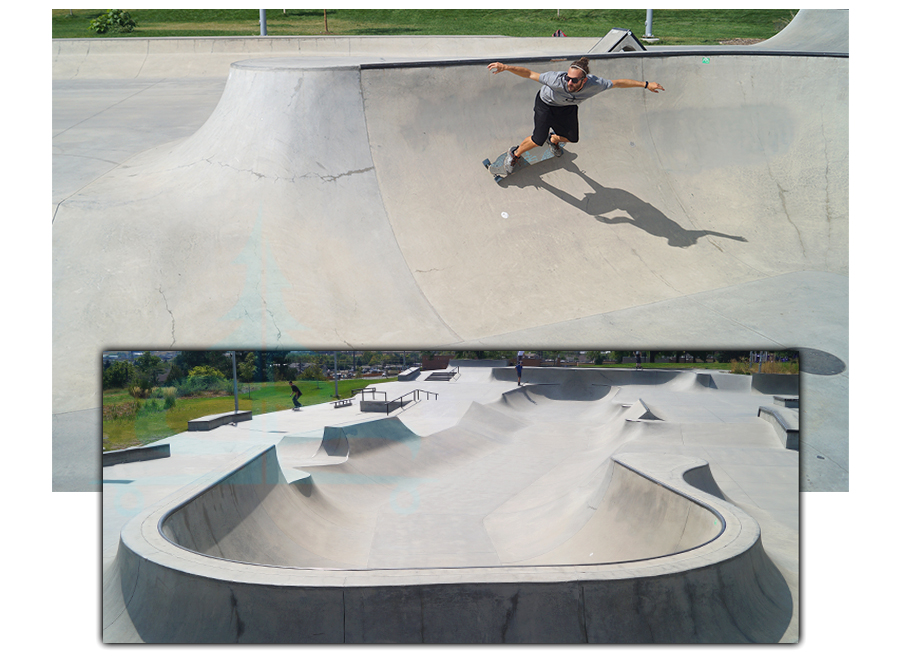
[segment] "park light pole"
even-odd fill
[[[645,32],[644,37],[649,38],[653,37],[652,29],[653,15],[653,9],[647,9],[646,11]]]
[[[259,24],[260,22],[260,36],[266,36],[267,34],[266,13],[266,9],[260,9],[259,11],[260,19]]]
[[[234,401],[234,409],[236,415],[239,411],[238,402],[238,388],[237,381],[236,358],[236,351],[232,351],[231,356],[232,356],[233,370],[233,379]]]

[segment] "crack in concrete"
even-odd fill
[[[276,175],[268,175],[249,168],[237,168],[227,163],[219,161],[217,163],[220,167],[238,172],[249,173],[259,179],[271,179],[275,181],[284,180],[294,183],[299,180],[318,179],[324,182],[335,182],[343,178],[375,171],[373,166],[362,169],[352,170],[335,175],[322,174],[312,172],[297,176],[288,177]],[[211,159],[204,159],[202,160],[212,164]],[[179,168],[194,165],[198,162],[179,167]]]
[[[175,331],[175,321],[174,314],[169,307],[166,295],[163,291],[161,284],[158,289],[158,290],[161,295],[164,302],[165,307],[171,318],[171,329],[172,341],[170,345],[174,346],[176,342]]]
[[[775,182],[777,189],[778,187],[779,196],[784,213],[788,221],[795,230],[797,234],[798,238],[804,258],[806,257],[806,251],[801,232],[790,216],[785,196],[786,191],[776,179]]]
[[[366,168],[362,169],[348,171],[337,175],[323,175],[316,173],[308,173],[295,179],[317,178],[325,182],[334,182],[342,178],[365,173],[374,171],[374,165]]]

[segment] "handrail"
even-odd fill
[[[432,394],[437,398],[439,394],[418,388],[408,392],[386,404],[386,413],[389,414],[391,409],[391,404],[399,401],[401,409],[403,405],[402,399],[410,395],[413,395],[413,402],[419,402],[420,393],[426,393],[426,399],[429,399]]]
[[[386,414],[389,415],[391,411],[391,405],[399,401],[401,409],[403,406],[402,399],[407,396],[413,395],[413,401],[417,403],[420,399],[420,393],[424,393],[426,396],[426,400],[430,398],[433,394],[436,400],[438,397],[438,393],[417,388],[406,393],[389,402],[386,403]]]
[[[360,392],[361,398],[365,398],[366,393],[372,393],[373,397],[377,394],[384,395],[384,400],[387,401],[387,393],[383,391],[379,391],[374,388],[363,388]]]
[[[413,395],[413,401],[418,402],[422,393],[426,395],[426,400],[431,398],[432,394],[437,400],[438,393],[418,388],[407,392],[400,396],[390,401],[387,400],[387,393],[384,391],[379,391],[372,388],[365,388],[360,391],[360,395],[364,400],[366,393],[372,393],[374,401],[375,395],[383,395],[383,399],[385,403],[386,414],[390,414],[392,405],[396,402],[400,402],[400,407],[404,406],[402,400],[409,395]]]

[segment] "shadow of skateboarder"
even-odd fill
[[[546,190],[564,202],[593,217],[599,222],[610,224],[628,224],[636,227],[651,235],[666,239],[669,246],[683,248],[694,246],[703,236],[714,236],[742,242],[749,242],[742,236],[735,236],[714,231],[686,229],[663,213],[657,208],[629,192],[619,188],[605,187],[578,168],[574,161],[577,155],[567,151],[561,158],[535,167],[526,173],[511,176],[504,181],[506,185],[522,188],[532,187]],[[591,190],[579,198],[543,180],[544,174],[557,170],[565,170],[581,178]],[[627,215],[613,214],[623,212]]]

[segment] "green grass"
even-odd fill
[[[637,36],[643,35],[646,9],[623,10],[573,9],[559,11],[530,9],[510,10],[328,9],[328,33],[335,35],[499,35],[522,37],[547,37],[560,28],[570,37],[601,37],[614,27],[630,29]],[[767,39],[781,30],[798,10],[782,9],[737,10],[733,9],[708,10],[654,9],[653,32],[661,45],[696,45],[713,44],[730,39]],[[133,9],[128,11],[137,24],[135,31],[125,35],[109,34],[110,38],[128,37],[205,36],[259,36],[259,10],[171,9]],[[323,11],[318,9],[289,9],[285,15],[280,9],[267,10],[267,33],[272,36],[325,34]],[[52,38],[75,38],[98,37],[88,29],[90,21],[106,11],[98,9],[53,10],[52,15]]]
[[[203,397],[178,398],[174,407],[167,410],[152,410],[153,400],[143,400],[144,406],[135,416],[109,419],[110,411],[114,405],[134,403],[134,399],[123,390],[110,390],[103,393],[104,418],[103,423],[103,450],[115,450],[149,443],[186,431],[189,420],[213,414],[234,411],[234,395]],[[238,402],[240,410],[252,410],[254,416],[292,408],[291,392],[287,382],[239,384]],[[334,401],[334,381],[296,381],[302,393],[300,400],[304,407]],[[340,398],[350,397],[353,389],[394,381],[397,377],[382,379],[360,379],[342,380],[338,382],[338,391]]]

